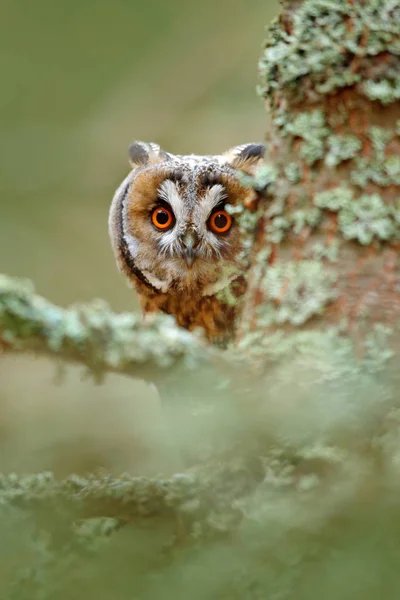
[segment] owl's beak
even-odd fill
[[[184,248],[183,253],[183,257],[188,268],[190,269],[192,266],[196,255],[195,246],[197,242],[197,238],[195,232],[189,229],[185,234],[182,241]]]

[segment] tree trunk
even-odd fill
[[[400,155],[400,42],[399,38],[400,6],[392,0],[334,0],[309,0],[304,2],[287,1],[277,23],[271,27],[260,66],[261,86],[270,120],[266,160],[276,169],[276,179],[264,204],[263,214],[258,226],[250,275],[250,284],[240,329],[239,344],[244,344],[249,333],[252,340],[265,340],[278,330],[292,330],[334,327],[354,337],[359,355],[364,353],[363,338],[377,325],[394,328],[400,316]]]

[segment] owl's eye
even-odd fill
[[[232,223],[232,217],[224,210],[218,210],[212,214],[209,220],[209,226],[212,231],[216,233],[224,233],[228,231],[231,227]]]
[[[165,207],[161,207],[159,206],[154,209],[151,216],[151,220],[154,226],[159,230],[165,230],[169,228],[173,225],[174,221],[174,217],[172,211]]]

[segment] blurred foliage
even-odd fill
[[[0,272],[31,278],[40,294],[62,305],[101,297],[118,310],[137,309],[134,291],[128,289],[116,269],[109,244],[107,229],[108,208],[115,189],[127,171],[127,148],[132,139],[152,140],[175,152],[220,152],[234,144],[263,139],[266,117],[262,102],[255,93],[257,64],[266,25],[276,13],[278,0],[205,0],[199,3],[153,0],[72,0],[67,3],[47,0],[4,0],[0,7],[0,58],[2,77],[0,108]],[[174,471],[180,463],[173,452],[155,391],[141,383],[110,375],[100,388],[82,378],[81,369],[66,369],[61,387],[56,385],[57,371],[53,365],[39,359],[0,357],[0,468],[4,471],[34,472],[49,468],[62,477],[73,471],[85,472],[102,465],[116,474],[125,470],[136,474]]]

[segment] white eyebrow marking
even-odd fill
[[[183,222],[186,215],[186,209],[183,200],[180,195],[177,187],[176,183],[170,180],[166,179],[160,186],[158,190],[158,196],[163,200],[169,203],[173,210],[175,217],[177,221]]]
[[[221,201],[227,199],[227,195],[224,187],[220,184],[216,184],[211,187],[206,193],[201,200],[197,207],[196,214],[196,220],[198,223],[205,222],[212,211]]]

